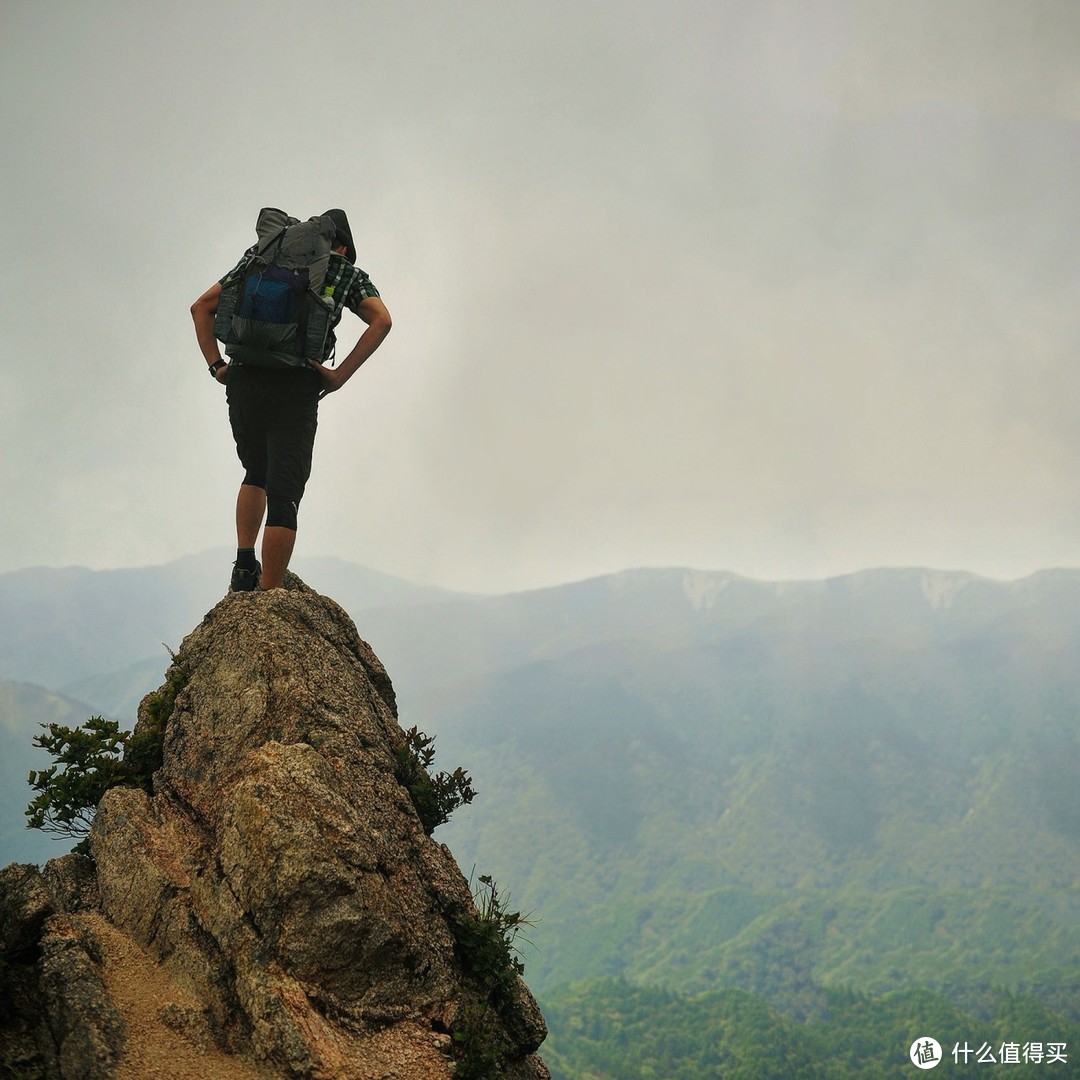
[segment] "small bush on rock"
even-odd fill
[[[125,754],[125,764],[131,785],[141,787],[150,793],[152,776],[163,765],[163,755],[165,726],[173,711],[177,697],[190,680],[190,671],[170,650],[173,662],[166,676],[165,685],[148,697],[144,705],[142,721],[131,734]]]
[[[33,744],[52,753],[54,764],[43,770],[30,772],[28,782],[37,794],[26,809],[27,826],[79,841],[72,850],[89,855],[88,834],[99,802],[108,789],[123,785],[151,791],[153,773],[162,765],[165,725],[174,708],[176,697],[188,681],[189,673],[175,654],[165,685],[148,699],[144,712],[145,721],[132,732],[122,732],[117,722],[93,715],[83,726],[73,728],[58,724],[43,725],[45,733],[34,738]]]
[[[470,777],[460,766],[453,773],[441,772],[434,775],[429,772],[434,760],[434,736],[427,736],[415,726],[406,732],[404,742],[395,748],[397,763],[396,775],[399,781],[408,791],[426,834],[430,836],[438,826],[445,823],[459,806],[471,804],[476,794]]]
[[[496,1080],[501,1074],[501,1064],[509,1045],[498,1019],[513,1003],[515,985],[524,968],[516,942],[525,927],[534,925],[530,917],[509,909],[509,896],[502,894],[492,876],[484,875],[479,878],[479,888],[474,891],[475,914],[469,913],[456,920],[455,937],[471,992],[453,1030],[456,1060],[455,1077],[459,1080]]]
[[[94,715],[82,727],[71,728],[54,723],[47,726],[46,733],[34,738],[34,745],[49,751],[55,763],[43,771],[30,771],[28,782],[37,794],[27,808],[28,828],[35,828],[80,841],[75,850],[85,853],[86,841],[97,805],[107,789],[124,782],[125,773],[122,753],[131,734],[120,731],[118,723]]]

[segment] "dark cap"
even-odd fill
[[[344,244],[346,248],[346,256],[350,262],[355,264],[356,252],[352,237],[351,231],[346,213],[340,209],[327,210],[324,216],[329,216],[334,221],[336,229],[336,242],[337,246]]]

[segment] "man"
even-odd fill
[[[236,502],[237,555],[230,584],[231,591],[281,588],[296,540],[297,512],[310,472],[319,399],[340,389],[377,349],[393,326],[388,310],[365,272],[354,266],[356,254],[347,218],[343,210],[328,210],[336,231],[326,276],[335,303],[330,326],[336,326],[346,306],[368,325],[353,348],[336,369],[326,365],[335,341],[332,328],[323,356],[309,359],[307,368],[267,368],[227,362],[221,357],[213,326],[223,287],[243,272],[247,256],[232,270],[199,297],[191,307],[198,344],[212,376],[226,387],[231,427],[245,475]],[[254,551],[264,518],[261,565]]]

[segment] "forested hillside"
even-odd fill
[[[934,1076],[957,1076],[978,1065],[1006,1064],[1009,1076],[1034,1078],[1075,1076],[1075,1052],[1080,1043],[1080,1026],[1050,1012],[1035,999],[1002,993],[988,994],[980,1009],[958,1009],[946,997],[918,990],[897,992],[876,998],[839,990],[825,991],[813,1016],[800,1022],[755,996],[734,989],[688,997],[608,979],[568,989],[547,1000],[546,1009],[552,1032],[544,1054],[554,1080],[774,1080],[885,1080],[917,1073],[908,1059],[912,1044],[928,1036],[941,1044],[941,1057]]]
[[[828,584],[772,588],[735,580],[709,594],[706,579],[657,574],[609,585],[610,618],[597,626],[598,603],[513,666],[431,696],[432,727],[472,769],[482,797],[445,831],[460,858],[506,877],[523,906],[542,913],[531,977],[542,993],[569,980],[612,975],[692,993],[737,985],[800,1017],[805,986],[847,986],[872,994],[923,987],[960,996],[962,986],[1029,989],[1055,1008],[1076,1008],[1080,949],[1077,701],[1076,578],[1059,574],[1010,585],[912,572],[869,574]]]

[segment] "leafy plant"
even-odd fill
[[[528,941],[522,934],[523,928],[534,925],[529,916],[509,909],[509,894],[502,894],[491,875],[482,875],[473,894],[476,913],[466,913],[456,921],[455,936],[467,979],[473,991],[463,1008],[452,1033],[457,1060],[455,1074],[461,1080],[491,1080],[501,1075],[500,1067],[509,1045],[499,1016],[513,1003],[515,982],[524,971],[517,940]]]
[[[509,894],[502,894],[491,875],[482,875],[474,892],[476,915],[467,914],[458,921],[456,938],[468,972],[497,1006],[509,1001],[517,977],[525,971],[517,940],[529,941],[522,934],[523,928],[534,926],[530,916],[509,909]]]
[[[143,706],[140,720],[131,736],[125,756],[125,762],[133,786],[138,786],[150,792],[152,775],[162,766],[165,728],[175,706],[176,698],[189,681],[190,671],[177,655],[169,650],[173,662],[168,672],[163,686],[147,698]]]
[[[32,770],[27,780],[36,794],[26,810],[27,828],[36,828],[78,841],[73,851],[89,854],[88,834],[98,804],[106,791],[115,786],[130,786],[150,791],[153,773],[161,767],[165,727],[178,695],[188,681],[189,672],[175,654],[164,686],[146,700],[142,719],[133,732],[122,732],[117,722],[93,715],[84,725],[74,728],[54,723],[42,726],[47,730],[33,739],[34,745],[52,753],[54,764],[43,770]]]
[[[453,1032],[455,1059],[454,1080],[496,1080],[501,1075],[500,1068],[508,1048],[508,1041],[498,1022],[497,1015],[488,1002],[481,1000],[472,1000],[463,1005]]]
[[[428,736],[413,726],[405,735],[405,741],[395,748],[398,767],[396,773],[398,780],[406,787],[427,835],[431,835],[435,828],[449,820],[450,815],[460,806],[471,804],[476,794],[470,777],[460,766],[451,773],[445,771],[432,775],[430,771],[434,760],[434,736]]]
[[[26,809],[27,826],[81,841],[74,850],[86,853],[86,841],[97,805],[107,789],[124,782],[126,775],[122,754],[131,734],[120,731],[118,723],[94,715],[82,727],[72,728],[53,723],[47,726],[46,733],[35,737],[34,745],[51,752],[55,763],[44,770],[30,772],[28,782],[37,794]]]

